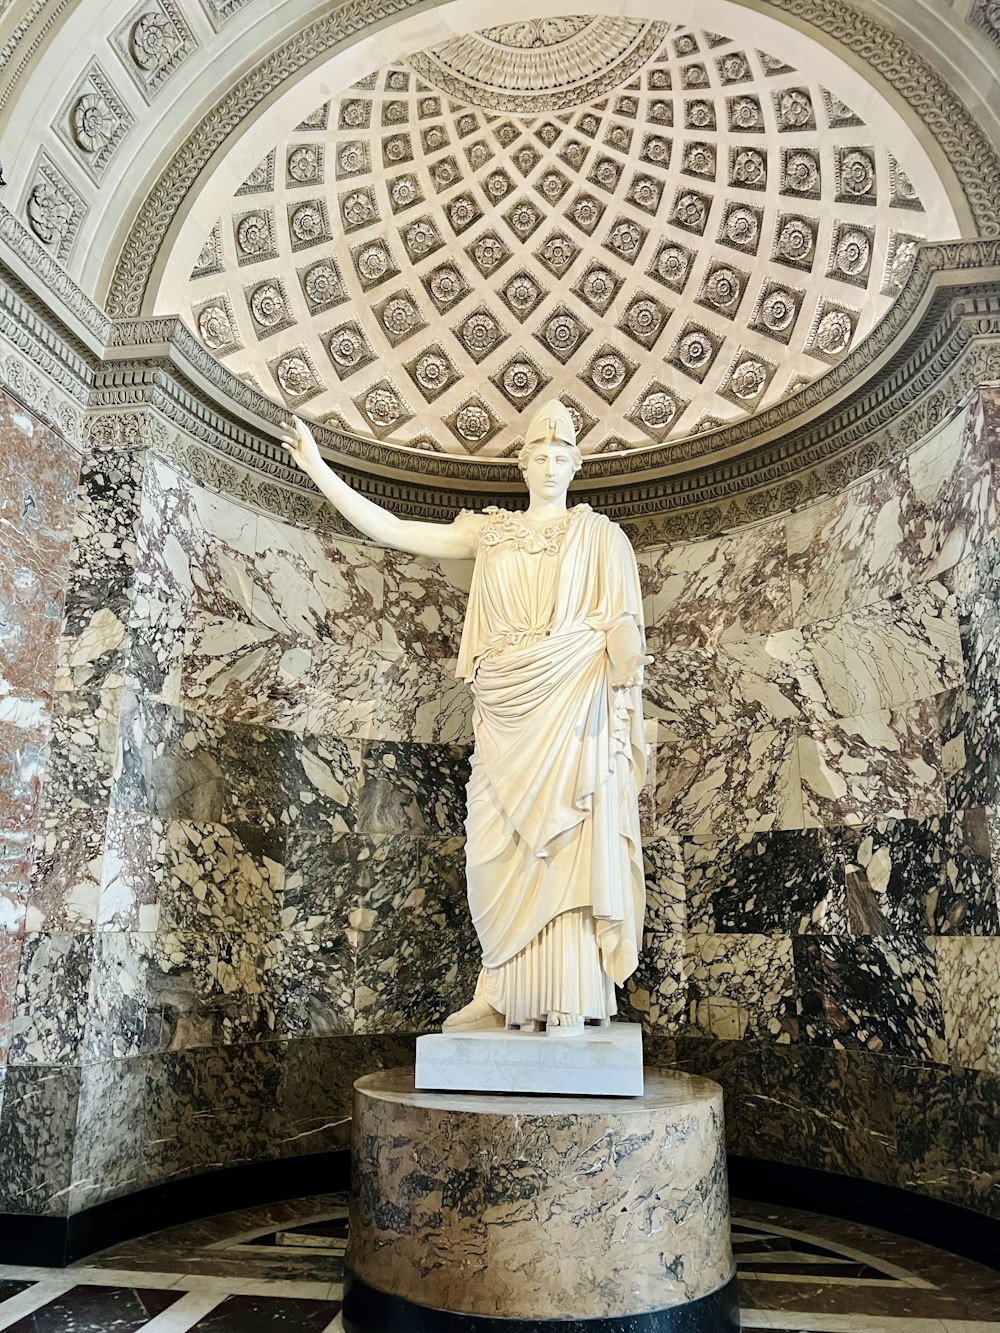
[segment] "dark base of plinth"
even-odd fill
[[[605,1318],[513,1319],[457,1313],[426,1307],[379,1291],[347,1272],[342,1319],[346,1333],[738,1333],[741,1327],[735,1276],[721,1288],[698,1300],[661,1311]]]

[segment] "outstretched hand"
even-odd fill
[[[630,659],[613,670],[611,683],[614,689],[619,690],[642,686],[645,667],[652,664],[655,658],[647,653]]]
[[[280,422],[281,441],[299,467],[309,474],[316,468],[322,465],[322,459],[315,439],[306,423],[297,417],[293,417],[291,422]]]

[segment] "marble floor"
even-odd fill
[[[348,1211],[344,1195],[325,1195],[225,1214],[124,1243],[65,1270],[0,1265],[0,1329],[16,1333],[263,1333],[333,1333],[341,1329],[340,1302]],[[740,1272],[744,1328],[803,1333],[1000,1333],[1000,1273],[884,1232],[806,1212],[735,1201],[733,1239]]]

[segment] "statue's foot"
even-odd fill
[[[484,1030],[505,1027],[504,1016],[483,999],[475,997],[472,1001],[459,1010],[447,1017],[442,1025],[442,1032],[454,1032]]]
[[[584,1035],[584,1016],[580,1014],[561,1012],[550,1012],[546,1018],[546,1030],[557,1035],[565,1036]]]

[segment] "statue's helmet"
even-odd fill
[[[530,422],[525,436],[526,444],[531,445],[547,440],[556,440],[571,446],[576,445],[576,433],[571,415],[568,410],[560,401],[553,399],[539,408]]]

